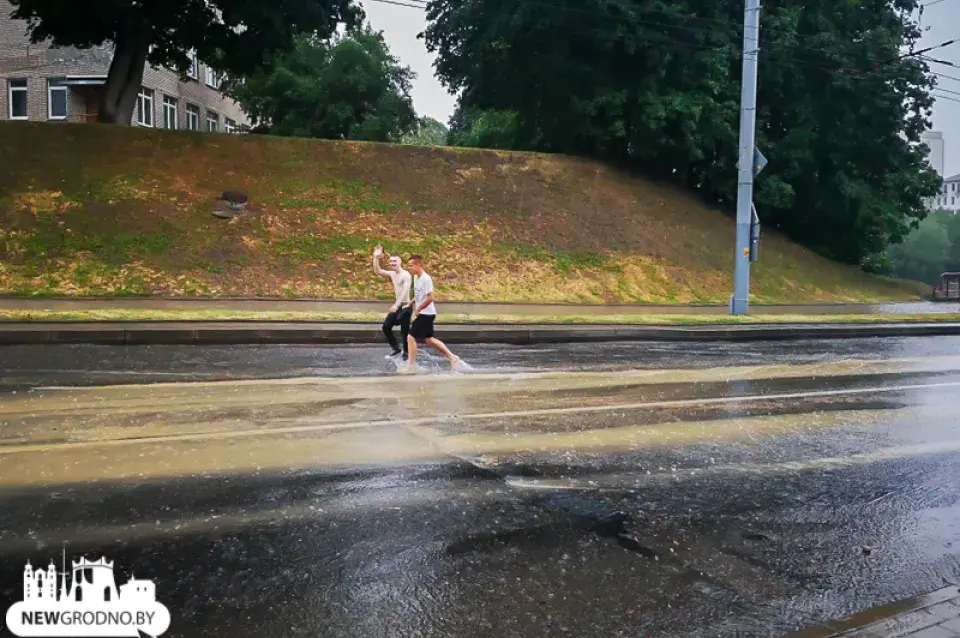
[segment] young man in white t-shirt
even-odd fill
[[[389,258],[390,270],[385,270],[380,267],[380,260],[383,254],[383,247],[378,245],[375,249],[373,255],[373,266],[374,272],[380,275],[390,277],[393,283],[395,295],[395,302],[391,307],[383,322],[382,329],[387,340],[392,349],[392,354],[386,356],[389,360],[401,354],[401,349],[393,332],[394,326],[400,325],[403,360],[407,359],[408,342],[407,337],[410,326],[412,310],[410,303],[410,294],[412,279],[410,273],[402,268],[402,260],[399,256],[393,255]]]
[[[415,369],[417,354],[417,341],[423,341],[440,352],[451,361],[452,369],[456,370],[462,367],[462,361],[450,351],[444,343],[434,337],[434,322],[437,312],[434,302],[434,291],[432,279],[423,269],[421,256],[413,255],[408,262],[408,266],[414,277],[414,299],[412,316],[413,320],[408,337],[409,366],[400,370],[412,373]]]

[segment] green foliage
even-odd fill
[[[405,144],[421,146],[442,146],[447,144],[447,139],[449,131],[446,125],[430,117],[420,117],[414,130],[406,134],[401,138],[401,142]]]
[[[186,73],[191,63],[190,52],[194,50],[201,61],[225,73],[238,77],[256,71],[275,53],[291,48],[295,33],[314,33],[324,37],[335,32],[339,23],[358,24],[364,13],[349,0],[271,0],[267,2],[240,0],[11,0],[14,7],[13,17],[29,21],[31,38],[36,42],[50,40],[57,46],[89,47],[113,44],[115,53],[104,95],[103,105],[123,94],[126,112],[114,121],[129,123],[137,88],[140,83],[145,60]]]
[[[290,47],[295,32],[333,33],[339,23],[356,24],[364,14],[348,0],[272,0],[268,3],[231,0],[111,0],[80,2],[74,0],[10,0],[15,10],[14,17],[30,21],[32,38],[38,42],[51,38],[56,45],[86,47],[116,42],[132,35],[146,39],[152,48],[148,58],[155,64],[173,67],[185,72],[190,64],[189,51],[195,51],[201,60],[219,69],[241,75],[260,68],[264,56]]]
[[[409,91],[414,74],[391,55],[381,35],[365,27],[329,41],[306,35],[298,37],[294,48],[273,58],[268,67],[245,78],[231,91],[248,114],[263,128],[276,135],[306,137],[376,141],[396,141],[415,127],[417,121]]]
[[[438,55],[436,66],[441,81],[462,95],[449,138],[454,144],[560,152],[593,157],[693,188],[708,201],[730,209],[735,201],[742,41],[742,3],[738,0],[575,0],[559,5],[522,0],[434,0],[429,6],[425,44]],[[784,0],[764,7],[761,31],[757,143],[771,162],[758,181],[755,198],[762,221],[830,257],[855,265],[902,239],[926,215],[922,199],[936,193],[937,178],[925,160],[919,136],[929,125],[931,75],[924,61],[900,54],[920,36],[911,15],[918,1]]]
[[[960,216],[947,210],[938,210],[927,217],[919,225],[902,243],[891,247],[888,253],[893,273],[900,277],[920,280],[930,284],[935,284],[943,272],[960,270]]]
[[[502,149],[506,150],[523,147],[517,128],[518,124],[517,113],[513,111],[492,109],[484,111],[474,108],[466,108],[462,106],[455,114],[452,121],[453,125],[449,134],[449,140],[452,145],[459,146]]]

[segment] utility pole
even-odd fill
[[[760,0],[745,0],[740,121],[738,175],[734,293],[730,301],[730,311],[732,315],[746,315],[748,310],[750,267],[751,225],[753,216],[752,203],[753,194],[756,111],[756,98],[759,46]]]

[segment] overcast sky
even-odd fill
[[[374,0],[363,0],[363,5],[373,28],[383,31],[387,43],[394,55],[418,74],[412,91],[417,113],[447,122],[455,107],[455,97],[447,93],[433,74],[433,57],[427,52],[423,42],[415,36],[426,28],[425,12],[419,9],[388,4]],[[953,38],[960,38],[960,0],[926,0],[930,4],[924,9],[923,26],[928,27],[920,46],[932,46]],[[943,132],[945,143],[945,172],[949,175],[960,173],[960,103],[939,99],[934,109],[933,128]],[[930,56],[960,65],[960,43],[930,52]],[[940,76],[940,88],[960,94],[960,80],[948,79]],[[960,78],[960,68],[934,64],[930,67],[935,72]],[[948,96],[960,100],[960,96],[949,92]]]

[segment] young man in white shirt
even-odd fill
[[[390,277],[393,283],[395,295],[395,302],[391,307],[383,322],[382,329],[387,340],[392,349],[392,354],[386,355],[388,359],[394,358],[401,354],[401,349],[393,332],[394,326],[400,325],[402,344],[402,351],[403,359],[407,360],[408,340],[412,310],[410,303],[410,294],[412,279],[410,273],[402,268],[402,260],[399,256],[393,255],[389,258],[390,271],[385,270],[380,267],[380,260],[383,254],[383,247],[378,245],[374,250],[373,259],[373,266],[374,272],[380,275]]]
[[[423,341],[437,350],[450,360],[452,369],[457,370],[463,367],[462,361],[449,350],[446,345],[434,337],[434,322],[437,312],[434,302],[434,291],[432,279],[423,269],[421,255],[413,255],[408,262],[408,266],[414,277],[414,287],[413,320],[407,340],[407,344],[409,355],[409,365],[398,370],[405,372],[412,372],[416,370],[417,346],[417,341]]]

